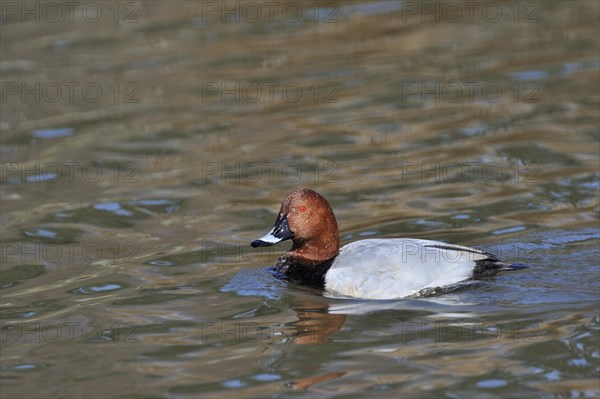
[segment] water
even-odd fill
[[[259,19],[249,3],[230,3],[234,13],[224,12],[220,2],[98,2],[59,11],[35,2],[27,16],[20,3],[3,2],[1,69],[2,74],[1,275],[1,397],[451,397],[600,397],[599,232],[598,4],[594,2],[496,2],[470,13],[458,3],[431,3],[430,15],[416,2],[285,3],[274,5],[272,18],[264,7]],[[507,261],[526,263],[529,269],[471,283],[439,296],[391,301],[332,299],[321,292],[280,281],[268,269],[290,245],[253,249],[248,245],[271,227],[283,195],[301,186],[313,187],[329,199],[338,218],[342,243],[373,237],[416,237],[477,246]]]

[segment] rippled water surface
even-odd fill
[[[599,9],[597,1],[482,3],[470,11],[460,2],[275,2],[271,5],[243,2],[82,2],[71,10],[62,4],[2,2],[1,45],[2,112],[1,231],[1,394],[2,398],[160,397],[320,397],[575,398],[600,396],[599,229]],[[252,250],[248,244],[270,229],[283,195],[303,185],[317,190],[329,199],[337,215],[342,243],[369,237],[417,237],[478,246],[508,261],[526,263],[529,269],[467,284],[440,296],[389,301],[339,299],[277,279],[268,269],[290,244]]]

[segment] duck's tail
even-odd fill
[[[521,270],[529,267],[521,263],[517,263],[509,264],[498,261],[495,257],[491,257],[483,260],[475,261],[476,265],[473,271],[475,279],[484,278],[493,276],[499,272]]]
[[[499,272],[506,271],[510,271],[526,269],[528,268],[528,266],[522,263],[518,263],[508,264],[500,262],[497,262],[502,265],[497,271]]]

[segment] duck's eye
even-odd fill
[[[300,212],[303,213],[307,211],[307,207],[305,206],[300,206],[299,209]]]

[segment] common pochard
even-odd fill
[[[340,249],[338,227],[332,208],[324,197],[310,189],[303,188],[289,193],[283,201],[274,226],[267,234],[251,243],[252,247],[270,246],[289,239],[293,242],[291,249],[279,259],[275,269],[289,280],[303,284],[324,289],[334,294],[363,299],[392,299],[412,296],[429,290],[451,286],[463,281],[494,276],[496,272],[523,269],[524,265],[502,263],[494,255],[473,248],[429,240],[400,238],[380,239],[364,239],[347,244]]]

